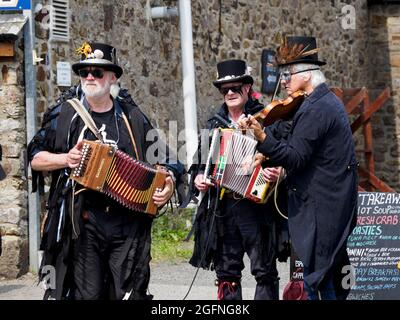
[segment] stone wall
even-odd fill
[[[278,1],[274,0],[255,1],[245,0],[199,0],[192,2],[193,31],[197,102],[199,127],[204,126],[206,120],[221,102],[221,97],[212,84],[216,76],[216,63],[224,59],[235,58],[245,59],[254,70],[255,90],[261,90],[261,53],[264,48],[275,48],[276,44],[272,41],[277,32],[284,32],[289,35],[315,35],[321,48],[320,58],[326,60],[328,64],[324,69],[331,85],[343,87],[356,87],[365,85],[368,72],[368,54],[366,37],[368,37],[368,9],[364,0],[346,1],[324,1],[324,6],[317,0]],[[43,112],[59,93],[57,87],[52,84],[56,82],[56,61],[76,61],[79,57],[74,53],[75,49],[88,39],[107,42],[117,47],[121,64],[124,68],[125,72],[121,79],[122,85],[130,90],[135,100],[150,118],[155,125],[168,131],[168,121],[173,120],[177,121],[179,130],[183,128],[183,114],[181,53],[179,27],[179,18],[150,20],[146,18],[146,1],[95,1],[76,0],[70,2],[70,8],[73,13],[71,20],[71,38],[69,43],[48,43],[48,30],[41,30],[37,23],[38,42],[37,47],[40,55],[49,63],[38,67],[38,112]],[[356,30],[342,28],[341,9],[349,1],[356,10]],[[165,1],[153,0],[149,2],[151,6],[177,6],[178,1],[174,0]],[[263,97],[262,102],[267,103],[269,97]],[[178,143],[170,140],[173,146]],[[75,83],[79,80],[74,76]]]
[[[135,101],[149,117],[155,126],[168,130],[168,120],[176,120],[180,128],[183,128],[183,113],[180,60],[179,23],[178,18],[153,21],[146,19],[146,1],[91,1],[78,0],[70,2],[71,18],[70,39],[68,43],[48,41],[49,35],[48,30],[41,28],[40,22],[36,22],[38,55],[45,59],[38,68],[38,102],[39,118],[48,106],[52,104],[63,88],[56,87],[56,61],[78,62],[80,56],[75,53],[75,49],[81,46],[83,42],[88,41],[106,42],[116,47],[120,65],[124,68],[124,73],[121,79],[121,85],[129,90]],[[79,80],[73,73],[73,83],[77,84]],[[159,5],[167,5],[167,1],[158,1]],[[48,5],[51,1],[44,1]],[[155,5],[157,1],[151,1]]]
[[[399,144],[400,132],[400,109],[398,108],[400,101],[400,5],[389,5],[383,6],[375,5],[371,8],[369,16],[370,20],[369,39],[370,43],[369,60],[369,86],[372,90],[371,95],[371,102],[384,88],[389,87],[391,91],[391,97],[388,101],[372,118],[374,153],[376,175],[396,190],[400,191],[400,165],[399,161],[400,155],[400,148]]]
[[[7,175],[5,179],[0,182],[0,226],[3,235],[2,237],[3,251],[0,260],[0,277],[15,278],[27,272],[28,271],[27,206],[27,186],[25,176],[24,161],[25,155],[26,137],[24,83],[23,68],[24,68],[23,39],[18,40],[16,52],[16,58],[12,61],[0,61],[1,74],[0,79],[0,140],[3,150],[3,156],[2,165]]]
[[[200,109],[206,111],[209,106],[220,102],[221,98],[211,84],[216,75],[216,63],[221,60],[231,58],[239,58],[244,59],[254,68],[255,86],[256,91],[261,88],[261,56],[262,50],[268,48],[275,49],[277,44],[273,41],[277,32],[284,32],[288,35],[314,35],[321,50],[319,54],[320,59],[327,61],[324,71],[331,85],[342,87],[356,87],[361,85],[366,78],[367,72],[366,64],[367,60],[366,42],[368,17],[365,1],[326,1],[314,1],[310,0],[294,1],[252,1],[240,0],[216,1],[197,1],[193,7],[194,17],[193,24],[198,26],[195,32],[195,59],[198,73],[197,75],[199,96],[198,103]],[[342,8],[349,2],[356,8],[356,29],[343,29],[340,16]],[[201,112],[200,122],[204,123],[207,112]],[[263,102],[267,104],[268,100],[266,96]]]

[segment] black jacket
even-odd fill
[[[189,262],[196,267],[201,267],[205,269],[213,268],[213,261],[217,246],[217,239],[218,227],[215,219],[215,215],[219,215],[220,209],[216,188],[209,188],[198,207],[194,226],[195,242],[193,254]],[[285,261],[290,254],[289,241],[286,221],[280,218],[276,212],[272,214],[265,214],[266,218],[275,217],[273,221],[266,221],[266,223],[274,223],[277,228],[273,228],[276,232],[275,236],[278,256],[281,261]],[[191,179],[189,184],[190,194],[193,197],[198,194],[198,190],[194,186],[194,180],[197,175],[204,172],[205,166],[204,161],[209,150],[203,150],[203,144],[200,137],[198,150],[194,157],[193,164],[190,169]],[[230,124],[228,109],[225,102],[216,114],[211,117],[207,122],[207,129],[222,128],[229,128]],[[249,99],[245,105],[243,112],[245,115],[254,114],[263,109],[264,106],[256,100]],[[281,184],[278,201],[281,205],[282,209],[286,212],[286,194],[284,184]],[[265,211],[270,213],[275,210],[271,201],[264,205]],[[208,135],[205,139],[209,139]]]
[[[83,224],[82,218],[82,209],[85,191],[74,197],[69,178],[69,169],[53,170],[49,195],[47,217],[43,226],[41,248],[44,252],[39,274],[42,279],[45,275],[40,272],[45,265],[54,265],[56,272],[56,288],[51,288],[46,293],[45,298],[49,295],[57,299],[65,298],[72,283],[71,264],[74,252],[80,241],[79,234]],[[55,105],[45,114],[41,128],[28,145],[28,158],[30,162],[39,151],[48,151],[54,153],[66,153],[75,145],[84,123],[79,117],[74,117],[76,111],[65,101],[74,97],[80,98],[81,93],[78,87],[73,87],[62,95]],[[121,263],[125,271],[123,275],[127,291],[133,290],[132,298],[146,298],[140,295],[146,290],[150,275],[147,263],[150,257],[140,257],[140,249],[133,250],[135,237],[140,233],[141,237],[138,247],[150,243],[150,234],[152,218],[146,216],[142,221],[141,231],[137,227],[133,229],[127,240],[125,249],[121,256]],[[134,102],[126,90],[121,90],[115,102],[118,117],[120,117],[120,112],[124,112],[128,119],[136,142],[139,160],[147,162],[146,151],[154,141],[146,141],[146,133],[153,128],[150,122]],[[182,181],[184,170],[183,164],[175,161],[176,157],[169,153],[169,149],[165,147],[166,153],[160,156],[160,163],[172,170],[178,182]],[[33,171],[33,184],[35,188],[43,189],[43,182],[42,173]],[[132,147],[129,154],[134,156]]]

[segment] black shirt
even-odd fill
[[[130,215],[134,215],[139,213],[130,212],[130,210],[124,207],[114,200],[107,196],[88,189],[85,193],[85,209],[89,211],[89,220],[103,235],[126,236],[126,231],[124,227]],[[102,113],[91,111],[91,115],[102,136],[105,143],[118,146],[118,149],[129,154],[133,153],[128,151],[132,149],[132,144],[130,140],[129,133],[124,121],[121,117],[116,114],[115,106],[110,110]],[[85,139],[92,140],[96,140],[96,136],[88,129],[85,134]]]
[[[116,114],[114,106],[111,110],[102,113],[91,111],[91,115],[97,127],[100,131],[103,137],[105,143],[113,145],[117,145],[120,150],[132,156],[132,145],[129,134],[128,130],[122,118]],[[89,140],[96,140],[94,134],[88,129],[84,137]]]

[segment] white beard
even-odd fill
[[[118,96],[120,89],[120,87],[118,83],[115,83],[111,85],[110,89],[110,93],[113,98],[116,98]]]
[[[104,83],[106,84],[102,87],[96,86],[87,86],[86,84],[82,84],[82,90],[87,97],[92,98],[99,98],[104,96],[105,95],[109,95],[111,86],[109,83]]]

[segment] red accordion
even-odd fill
[[[155,215],[158,209],[152,199],[154,193],[156,189],[162,189],[168,174],[164,168],[160,167],[156,168],[148,164],[132,158],[123,152],[111,146],[92,141],[83,140],[82,158],[78,167],[71,171],[70,178],[87,188],[101,192],[112,198],[124,206],[133,210],[147,213],[151,215]]]
[[[270,195],[273,188],[270,185],[263,177],[261,164],[255,167],[252,164],[256,149],[257,142],[252,136],[244,135],[240,130],[228,129],[219,129],[214,129],[213,133],[205,171],[205,177],[215,184],[224,188],[235,192],[243,197],[258,203],[265,203]]]

